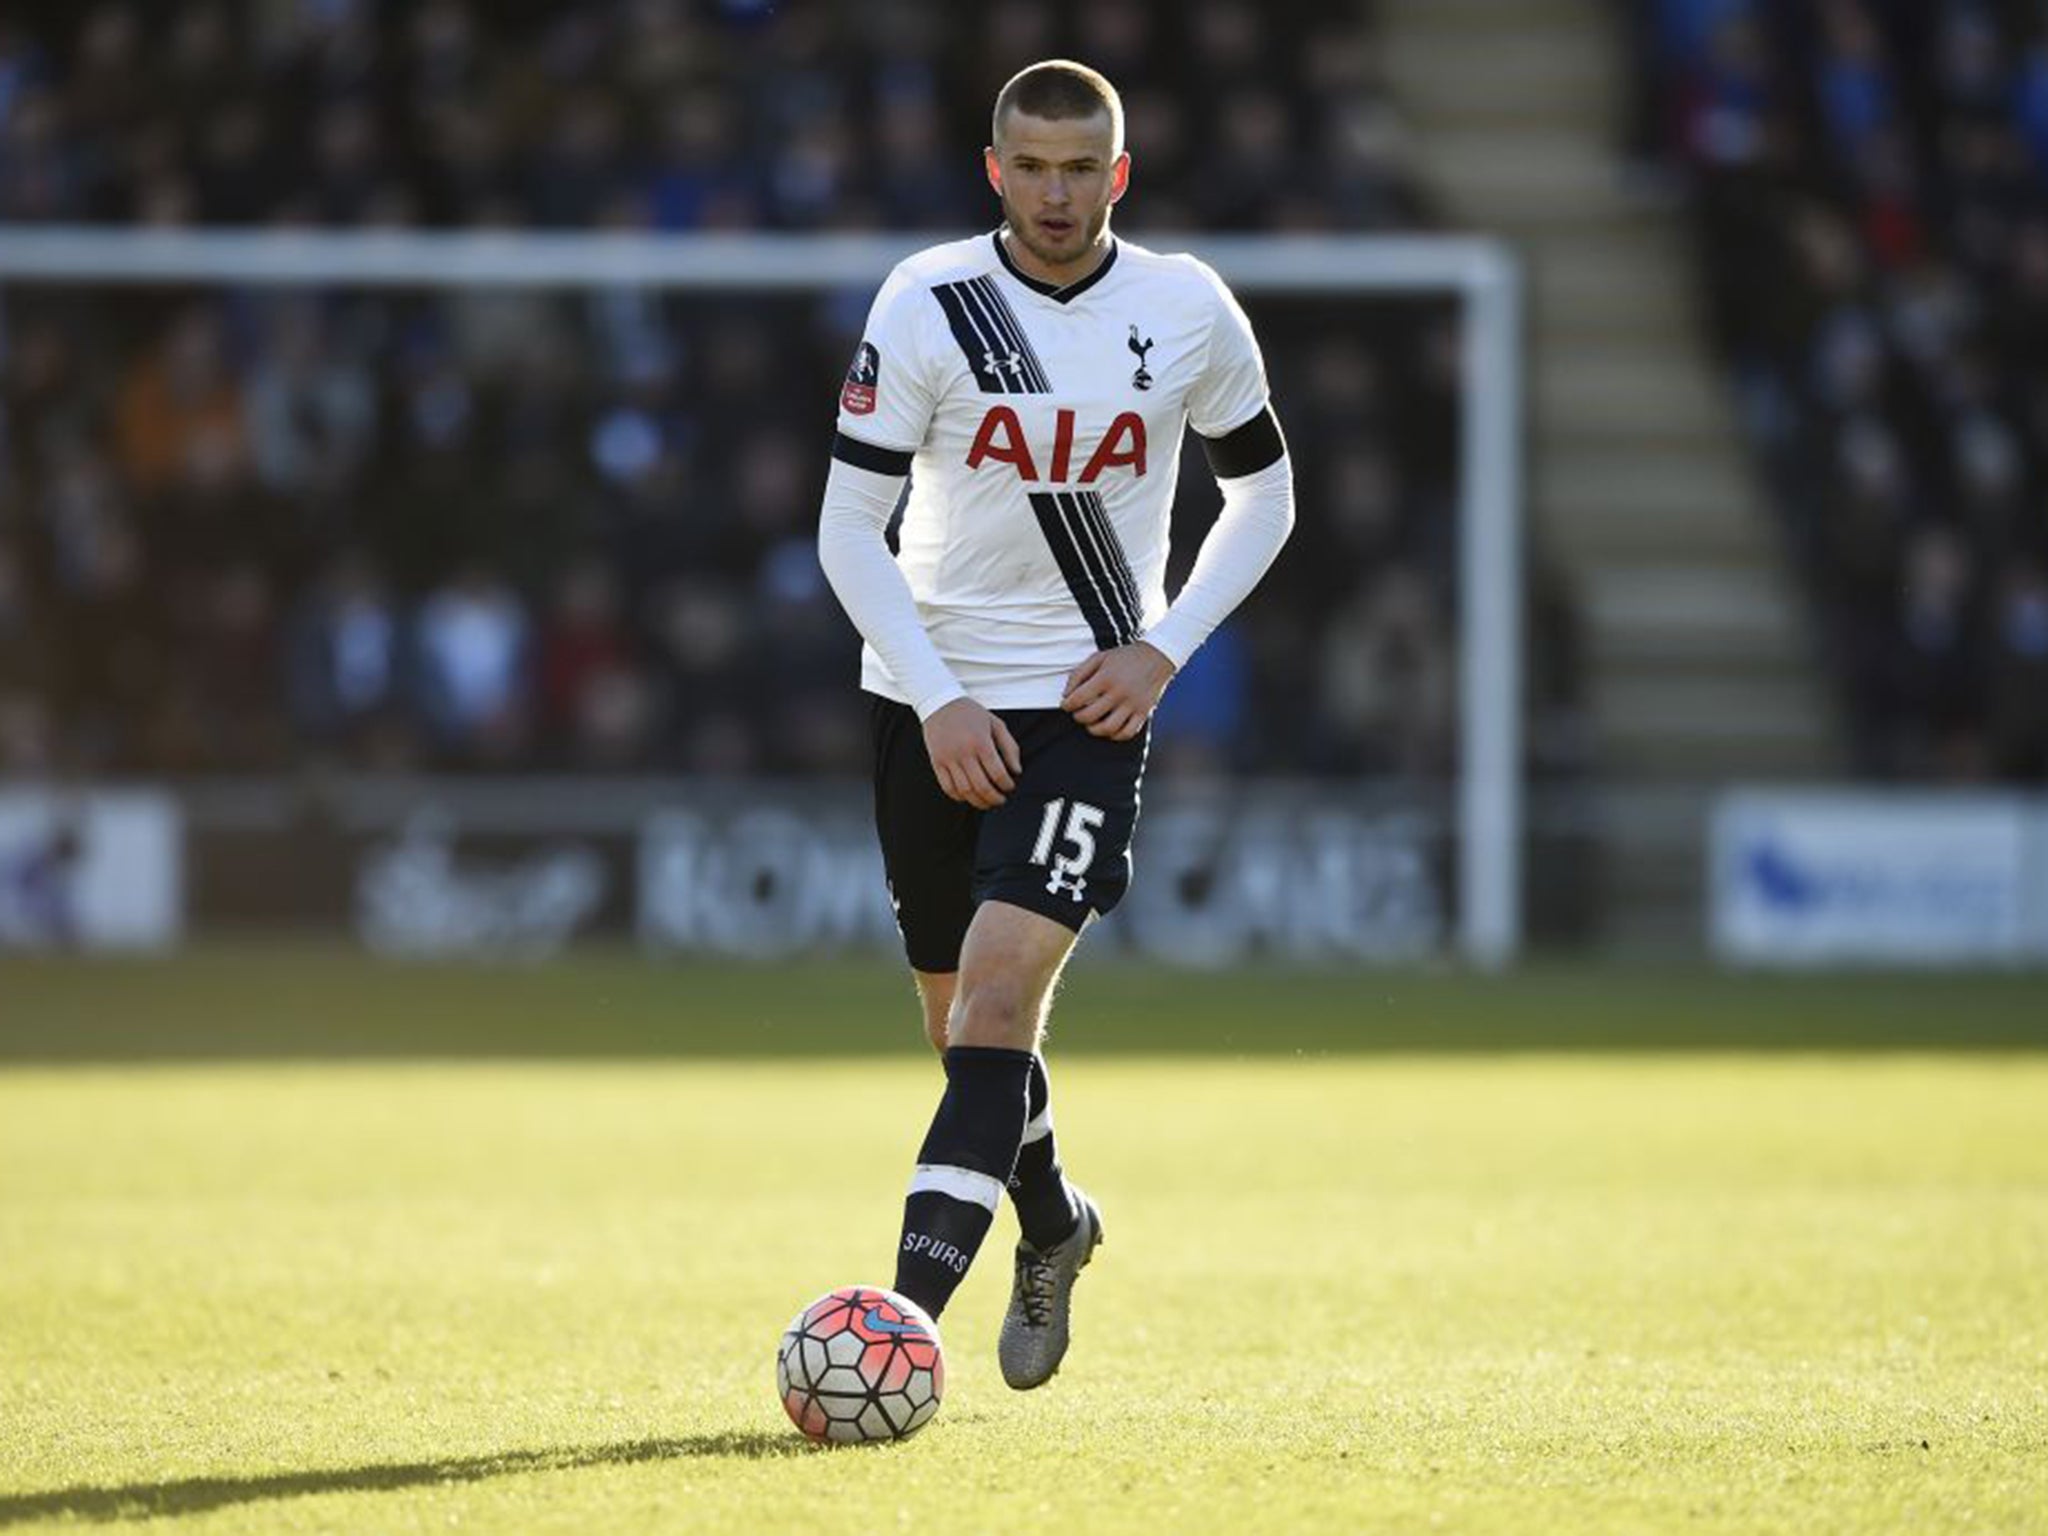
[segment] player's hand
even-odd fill
[[[942,790],[950,798],[984,810],[1000,806],[1015,787],[1015,776],[1022,771],[1021,752],[1013,735],[1001,719],[970,698],[961,697],[936,710],[922,725],[928,754]]]
[[[1141,733],[1177,669],[1165,654],[1147,642],[1139,641],[1113,649],[1095,652],[1070,672],[1061,706],[1094,736],[1121,741],[1133,739]]]

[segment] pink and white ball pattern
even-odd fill
[[[777,1356],[777,1392],[793,1424],[816,1442],[859,1443],[906,1438],[927,1423],[938,1410],[944,1387],[944,1363],[935,1323],[919,1306],[894,1292],[870,1287],[846,1287],[831,1292],[804,1308],[785,1331]]]

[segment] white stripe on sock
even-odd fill
[[[918,1165],[909,1184],[909,1193],[934,1192],[968,1203],[979,1204],[992,1212],[997,1208],[1003,1189],[1001,1182],[993,1177],[976,1171],[945,1165]]]
[[[1028,1121],[1021,1138],[1021,1145],[1028,1145],[1044,1139],[1052,1134],[1053,1126],[1049,1104],[1040,1114]]]

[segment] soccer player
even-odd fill
[[[997,1351],[1007,1383],[1028,1390],[1051,1378],[1067,1350],[1072,1285],[1103,1239],[1100,1211],[1062,1172],[1040,1046],[1050,997],[1078,934],[1124,895],[1152,714],[1172,676],[1262,577],[1293,526],[1292,470],[1248,320],[1215,273],[1188,255],[1160,255],[1112,238],[1109,214],[1131,181],[1119,96],[1098,71],[1058,59],[1023,69],[997,95],[984,169],[1004,215],[996,233],[928,249],[903,261],[881,287],[844,386],[818,541],[824,570],[865,642],[861,684],[873,701],[876,818],[890,890],[946,1086],[910,1180],[893,1287],[938,1317],[968,1269],[1007,1187],[1020,1222],[1013,1291]],[[1169,605],[1164,589],[1169,523],[1184,426],[1201,435],[1224,502],[1183,588]],[[910,486],[893,558],[885,534],[908,475]]]

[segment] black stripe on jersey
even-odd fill
[[[913,457],[912,452],[889,449],[861,441],[841,432],[835,434],[832,450],[833,458],[857,468],[885,475],[900,476],[910,474]]]
[[[1099,527],[1091,527],[1081,499],[1094,493],[1030,493],[1029,501],[1070,591],[1088,623],[1098,649],[1108,649],[1135,641],[1141,627],[1136,607],[1117,577],[1117,566],[1123,563],[1122,553],[1104,519]]]
[[[1129,639],[1135,639],[1142,628],[1142,607],[1127,556],[1115,532],[1099,494],[1093,491],[1074,493],[1073,499],[1105,566],[1114,580],[1124,612]]]
[[[986,278],[938,285],[931,289],[946,315],[951,330],[982,393],[1050,393],[1050,387],[1035,356],[1027,346],[1019,347],[993,320],[984,295],[974,291],[975,282],[989,282]]]
[[[967,281],[939,285],[933,290],[947,314],[950,325],[968,363],[970,372],[983,393],[1021,393],[1021,382],[1013,372],[1005,370],[998,361],[1003,349],[997,336],[986,324],[978,308],[969,301]]]
[[[1004,394],[1022,392],[1022,383],[1000,365],[998,337],[984,329],[977,310],[970,307],[965,291],[968,284],[962,282],[936,285],[932,291],[946,314],[950,327],[973,376],[982,392]]]
[[[983,353],[992,350],[977,328],[966,307],[960,289],[964,285],[948,283],[934,286],[931,291],[945,314],[954,337],[966,360],[970,371],[984,393],[1010,393],[1008,383],[1001,371],[985,372]]]
[[[992,324],[1022,361],[1024,379],[1031,387],[1030,392],[1049,393],[1051,388],[1048,378],[1021,324],[992,277],[983,276],[970,280],[968,285],[984,307]]]

